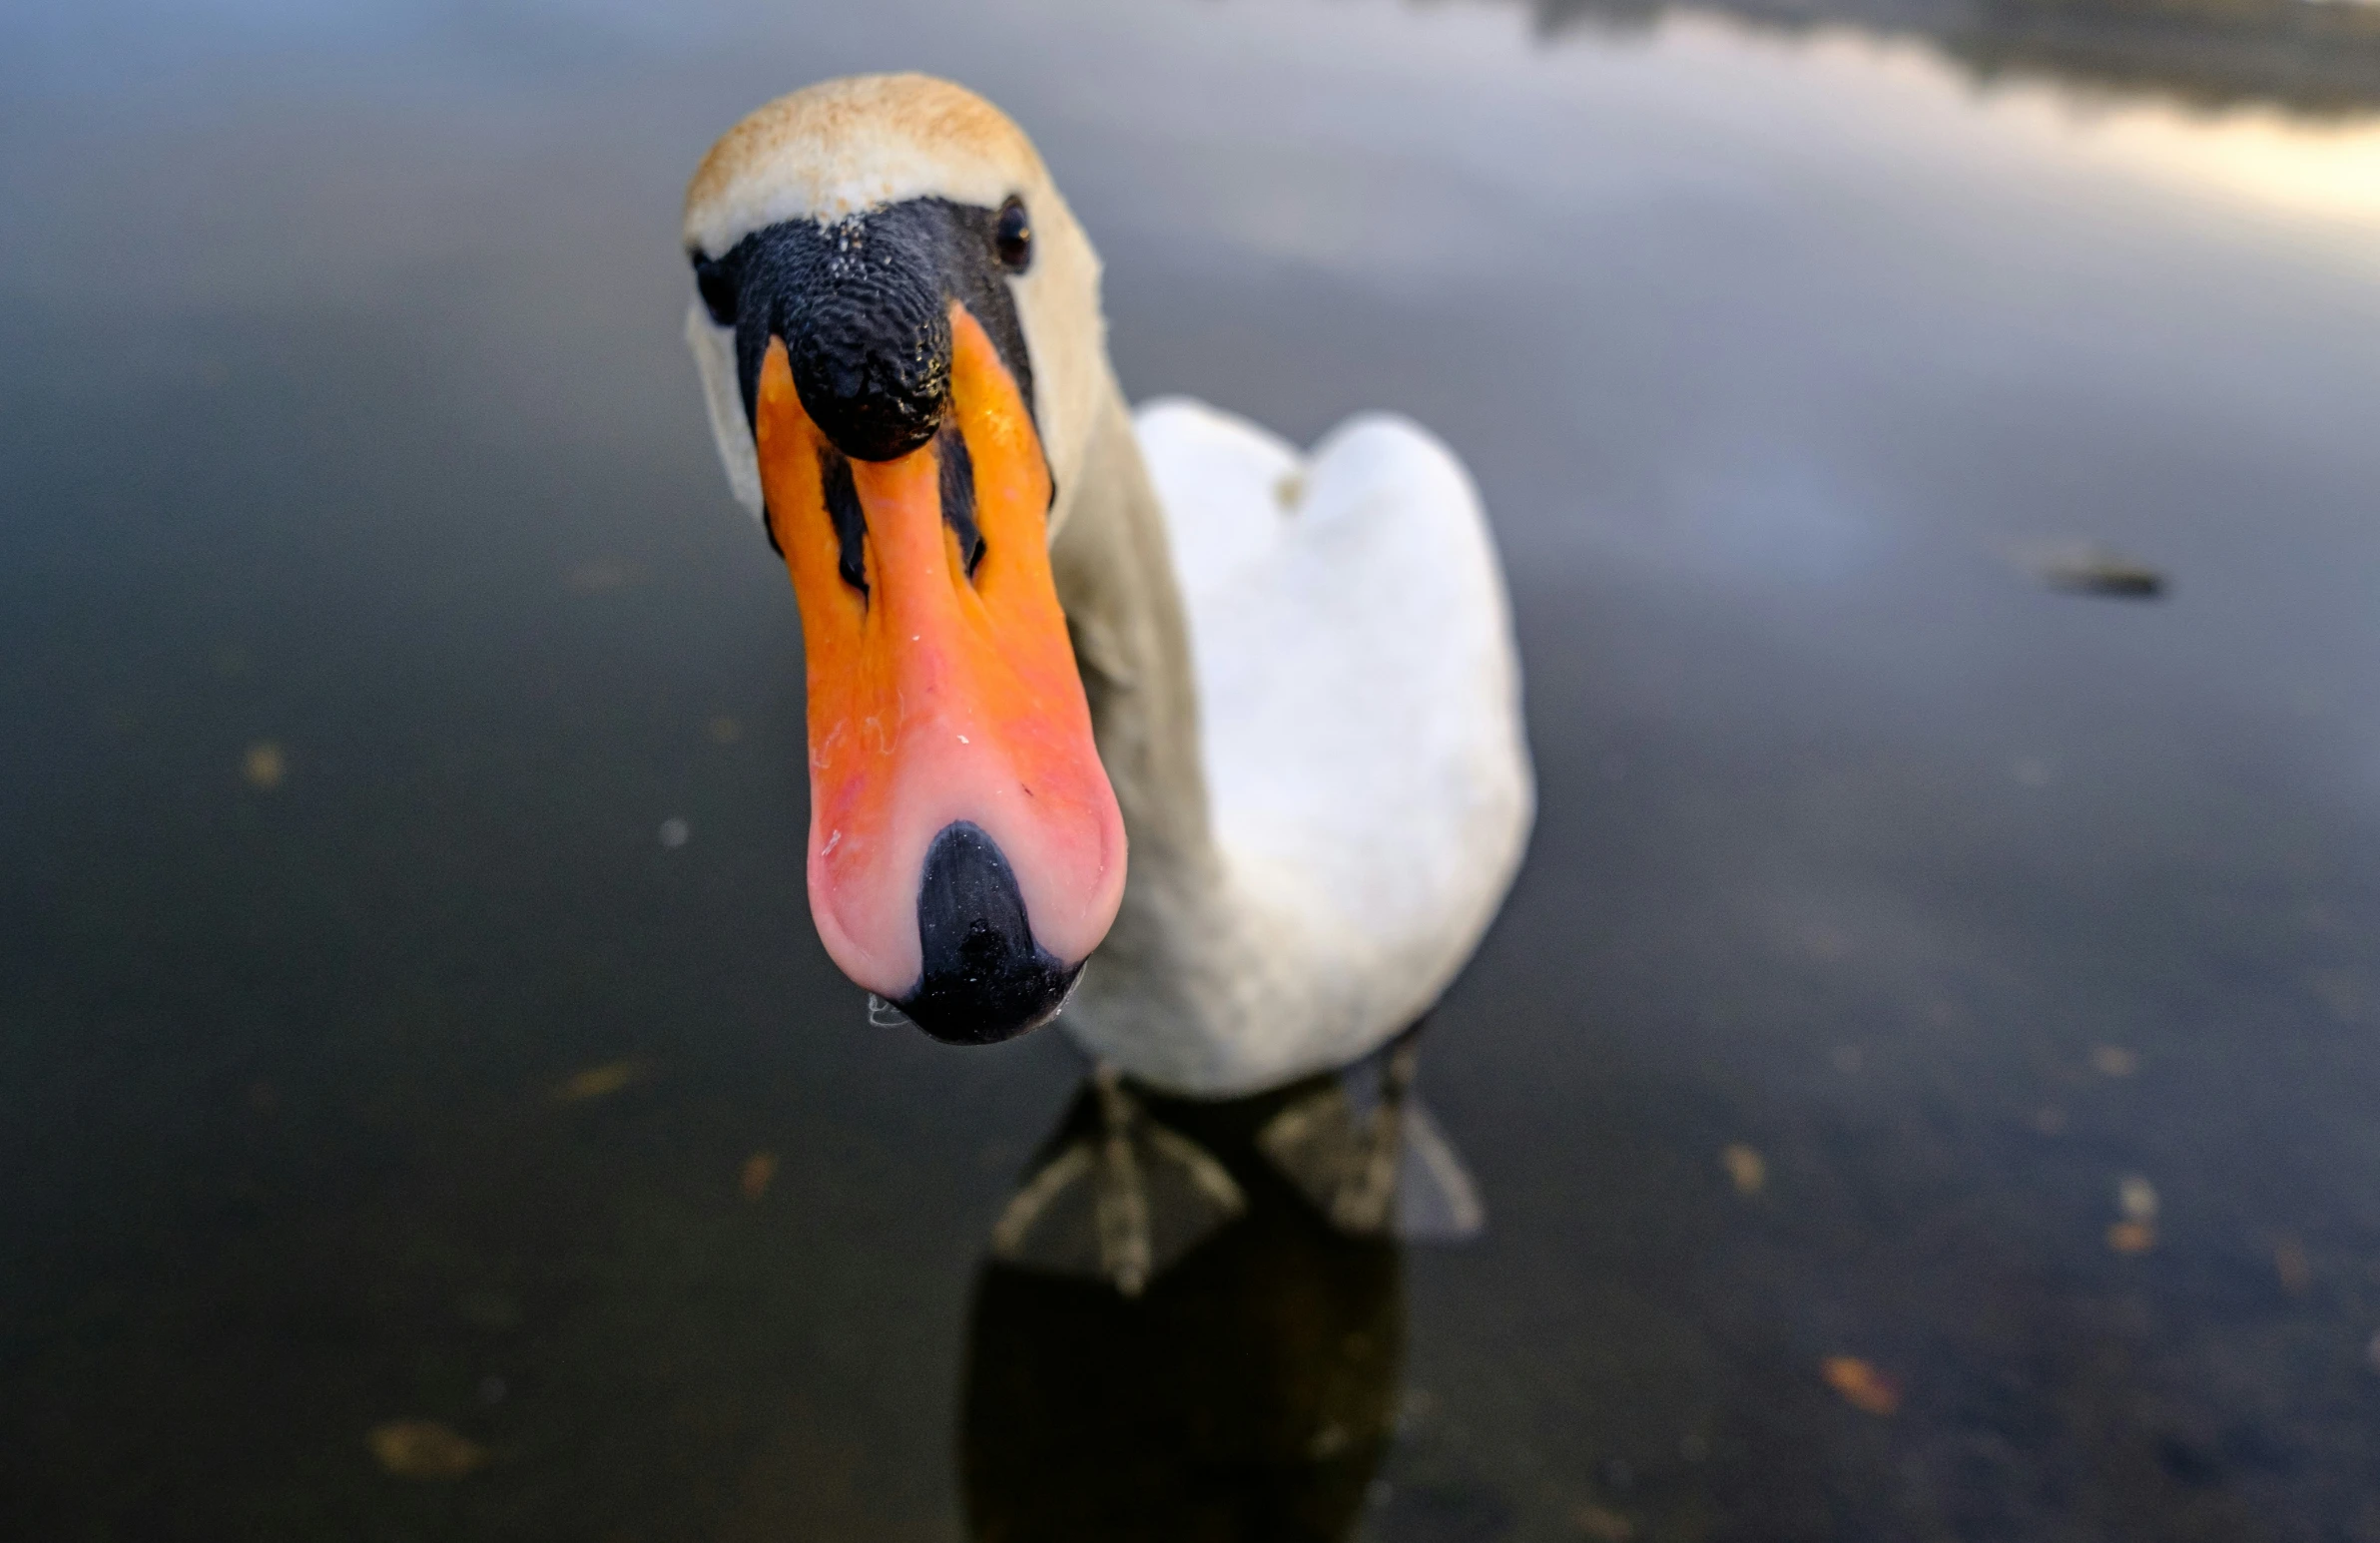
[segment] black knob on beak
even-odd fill
[[[923,197],[837,221],[788,220],[752,233],[716,258],[699,249],[690,253],[699,293],[713,322],[736,330],[737,367],[748,420],[756,408],[760,373],[772,341],[782,338],[804,409],[837,448],[854,460],[883,462],[910,453],[932,438],[946,415],[952,352],[949,306],[960,302],[989,331],[1028,406],[1033,400],[1032,373],[1008,280],[1030,260],[1030,229],[1014,201],[997,212]]]
[[[909,453],[928,441],[940,426],[948,391],[952,343],[947,306],[935,271],[892,251],[874,252],[864,230],[834,233],[851,243],[820,263],[814,283],[800,294],[786,324],[791,370],[805,410],[844,454],[863,461],[888,461]]]

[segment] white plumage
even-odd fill
[[[1165,398],[1139,410],[1136,435],[1158,497],[1189,626],[1215,863],[1174,925],[1198,935],[1178,941],[1175,989],[1151,993],[1130,979],[1104,990],[1097,955],[1062,1023],[1086,1048],[1153,1086],[1216,1097],[1251,1092],[1359,1059],[1427,1011],[1471,954],[1513,878],[1532,817],[1532,785],[1520,715],[1518,674],[1501,573],[1474,484],[1444,443],[1404,418],[1368,414],[1341,425],[1305,456],[1271,433],[1193,401]]]

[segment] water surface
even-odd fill
[[[605,6],[155,7],[127,2],[0,23],[0,1512],[11,1535],[69,1538],[958,1538],[987,1437],[960,1401],[966,1366],[1061,1363],[1067,1314],[977,1273],[986,1230],[1080,1073],[1056,1036],[969,1054],[870,1026],[807,921],[798,625],[784,578],[718,476],[683,346],[677,195],[709,139],[766,96],[855,68],[931,68],[993,94],[1032,131],[1106,257],[1115,360],[1134,395],[1187,390],[1310,440],[1353,409],[1401,408],[1445,434],[1479,476],[1512,572],[1543,812],[1513,903],[1438,1017],[1423,1084],[1485,1186],[1492,1230],[1473,1249],[1379,1258],[1270,1221],[1203,1267],[1219,1364],[1268,1301],[1322,1302],[1280,1333],[1371,1335],[1317,1405],[1394,1416],[1343,1500],[1375,1539],[2380,1537],[2380,128],[2248,83],[2211,96],[2156,68],[1978,76],[1937,28],[1757,30],[1686,13],[1620,33],[1498,5]],[[2155,567],[2170,583],[2148,604],[2055,592],[2036,566],[2082,543]],[[455,1481],[390,1476],[366,1435],[396,1419],[441,1421],[484,1458]],[[1298,1366],[1256,1360],[1219,1398],[1291,1397]]]

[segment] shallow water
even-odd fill
[[[2379,617],[2380,128],[2245,105],[2215,116],[2047,76],[1989,83],[1924,44],[1672,16],[1639,32],[1553,31],[1519,7],[1360,3],[635,8],[583,3],[487,7],[103,6],[0,21],[0,1531],[49,1538],[952,1538],[1083,1478],[1064,1420],[1114,1398],[1103,1472],[1170,1496],[1184,1408],[1264,1438],[1214,1461],[1311,1467],[1265,1505],[1376,1538],[2380,1538],[2380,1141]],[[780,569],[724,492],[683,348],[677,193],[708,140],[753,103],[812,77],[895,65],[963,77],[1025,122],[1106,256],[1115,358],[1134,395],[1187,390],[1309,439],[1359,407],[1402,408],[1444,433],[1479,475],[1512,574],[1543,811],[1514,900],[1433,1028],[1422,1082],[1487,1193],[1490,1234],[1467,1251],[1369,1254],[1272,1205],[1138,1318],[977,1267],[992,1219],[1080,1073],[1056,1036],[965,1054],[870,1025],[807,922],[797,618]],[[2152,603],[2054,591],[2037,567],[2092,543],[2166,576]],[[473,1445],[456,1480],[386,1473],[367,1436],[393,1420],[436,1420]],[[983,1397],[1044,1366],[1043,1405],[961,1405],[969,1366]],[[1299,1409],[1346,1438],[1283,1457]]]

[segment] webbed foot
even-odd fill
[[[1240,1188],[1219,1162],[1197,1145],[1153,1120],[1113,1068],[1101,1065],[1090,1080],[1096,1106],[1096,1128],[1064,1143],[1026,1180],[1003,1211],[990,1240],[993,1258],[1024,1268],[1107,1280],[1123,1296],[1134,1297],[1173,1262],[1246,1209]]]
[[[1436,1121],[1413,1090],[1422,1024],[1416,1023],[1389,1046],[1370,1090],[1355,1070],[1283,1110],[1258,1134],[1257,1147],[1339,1230],[1356,1236],[1390,1235],[1409,1242],[1453,1242],[1475,1237],[1485,1226],[1485,1213],[1476,1185]],[[1357,1099],[1369,1093],[1368,1106]]]

